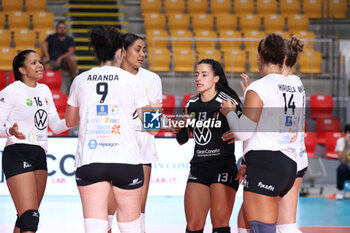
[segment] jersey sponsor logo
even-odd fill
[[[89,148],[92,149],[96,149],[98,144],[96,140],[95,139],[91,139],[88,143]]]
[[[219,156],[220,154],[220,149],[216,149],[210,150],[209,149],[201,150],[197,149],[199,150],[196,150],[196,156],[199,157],[204,157]]]
[[[28,168],[33,166],[29,163],[24,161],[23,164],[23,168]]]
[[[48,100],[49,99],[45,98],[46,105],[48,105]]]
[[[100,120],[96,118],[87,118],[87,123],[93,124],[93,123],[97,124],[95,123],[100,123]]]
[[[97,144],[99,145],[97,146],[106,147],[112,147],[119,146],[119,143],[115,143],[105,142],[101,142]]]
[[[144,111],[143,114],[143,125],[144,129],[160,129],[161,127],[161,114],[158,110],[156,111]]]
[[[86,130],[86,134],[90,134],[90,135],[94,134],[101,135],[107,135],[111,133],[111,127],[110,125],[100,124],[95,126],[97,127],[94,129],[88,129]]]
[[[286,116],[285,122],[285,126],[287,126],[288,127],[293,125],[292,116]]]
[[[104,116],[108,115],[108,105],[99,105],[95,106],[97,107],[96,113],[97,111],[97,116]]]
[[[265,189],[270,191],[274,191],[275,187],[271,185],[264,184],[261,182],[259,182],[258,185],[259,188]]]
[[[31,99],[29,98],[27,98],[26,101],[27,106],[32,106],[33,103]]]
[[[47,128],[46,123],[48,115],[46,111],[42,109],[41,109],[37,110],[37,111],[34,116],[34,121],[35,127],[39,130],[43,130]]]
[[[193,130],[194,138],[195,142],[200,145],[202,146],[207,145],[210,141],[212,137],[212,133],[210,129],[206,127],[195,127]]]
[[[111,114],[114,115],[118,115],[120,112],[120,110],[118,106],[116,105],[112,105],[111,108]]]
[[[4,103],[5,101],[4,97],[3,96],[0,100],[0,102]]]

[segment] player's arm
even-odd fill
[[[68,104],[67,107],[65,116],[66,124],[67,127],[73,127],[77,125],[79,125],[80,120],[79,119],[79,107],[74,107]]]

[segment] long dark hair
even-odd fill
[[[144,38],[135,34],[131,33],[126,33],[122,35],[123,46],[126,51],[131,45],[133,45],[136,40],[140,39],[144,41]]]
[[[199,61],[197,65],[202,64],[206,64],[210,65],[212,69],[215,76],[219,76],[219,80],[216,84],[215,86],[216,90],[220,92],[221,91],[225,93],[237,101],[238,104],[241,105],[241,101],[239,97],[235,91],[228,85],[228,82],[226,76],[222,67],[220,63],[215,60],[211,59],[201,59],[203,60]]]
[[[117,50],[122,48],[123,47],[123,43],[121,37],[121,35],[117,28],[115,28],[111,26],[100,26],[100,25],[92,28],[90,32],[90,40],[89,49],[91,46],[94,50],[96,56],[100,62],[112,61],[114,58],[115,54]]]
[[[37,52],[31,49],[27,49],[20,52],[14,57],[12,65],[13,67],[13,71],[15,79],[15,80],[20,81],[22,81],[22,75],[19,71],[20,66],[21,67],[24,67],[24,62],[27,58],[28,54],[32,53],[36,53]]]

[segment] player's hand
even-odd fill
[[[224,114],[225,118],[227,114],[232,111],[236,112],[236,104],[233,104],[230,100],[226,99],[228,100],[223,100],[223,101],[220,108],[220,112],[221,112]]]
[[[25,135],[21,132],[19,130],[17,122],[16,124],[15,122],[11,128],[9,128],[9,133],[11,136],[15,136],[17,138],[22,140],[26,139]]]
[[[243,81],[240,81],[240,85],[242,89],[243,93],[245,93],[246,88],[251,84],[251,80],[248,75],[247,75],[244,73],[243,72],[240,76],[244,79],[244,84]]]
[[[221,136],[223,137],[221,137],[223,141],[228,141],[227,144],[231,144],[238,140],[237,137],[236,139],[232,131],[230,130],[226,132]]]
[[[60,68],[61,66],[62,58],[57,58],[57,60],[55,62],[55,67]]]
[[[238,180],[240,185],[241,183],[242,185],[242,183],[244,179],[246,170],[246,166],[245,164],[241,164],[237,174],[237,176],[235,180]]]

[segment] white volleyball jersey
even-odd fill
[[[142,123],[138,117],[136,111],[134,114],[134,122],[136,133],[136,137],[142,159],[142,163],[146,164],[154,162],[158,160],[156,149],[155,139],[154,136],[145,131],[142,126]],[[140,80],[145,91],[147,96],[147,101],[150,102],[150,101],[154,103],[158,100],[160,103],[162,100],[162,89],[161,80],[159,76],[155,73],[145,69],[139,68],[138,72],[136,75]]]
[[[291,79],[279,74],[269,74],[249,85],[245,93],[248,91],[254,91],[259,96],[263,103],[263,107],[259,121],[258,121],[256,130],[248,140],[244,142],[244,154],[251,150],[261,150],[280,151],[282,152],[295,161],[297,161],[297,154],[296,143],[300,118],[302,114],[303,98],[303,93],[298,92],[297,86]]]
[[[297,148],[297,171],[300,171],[308,166],[308,159],[305,144],[304,138],[305,136],[305,117],[306,97],[304,87],[302,82],[301,81],[300,77],[299,77],[295,75],[289,75],[288,78],[290,78],[297,88],[297,91],[303,95],[303,106],[301,110],[302,112],[302,117],[300,118],[299,127],[296,144]]]
[[[101,67],[96,67],[77,76],[72,83],[70,94],[67,103],[73,107],[79,107],[80,124],[78,145],[75,162],[77,167],[92,163],[115,163],[138,164],[142,162],[135,137],[135,133],[133,119],[133,113],[136,108],[142,108],[148,104],[145,92],[136,76],[129,73],[119,68],[110,66],[105,66]]]
[[[29,87],[21,81],[15,81],[0,92],[0,125],[6,124],[6,127],[11,127],[14,123],[18,123],[18,130],[26,136],[26,139],[21,140],[13,136],[8,137],[6,144],[6,146],[17,143],[31,144],[41,146],[47,153],[47,131],[50,124],[49,119],[57,118],[58,114],[52,98],[52,94],[48,87],[44,84],[37,83],[36,87]]]

